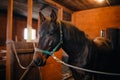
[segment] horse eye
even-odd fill
[[[54,32],[53,31],[49,31],[49,34],[52,35],[53,35]]]
[[[40,37],[43,35],[40,33],[39,36]]]

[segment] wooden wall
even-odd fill
[[[19,59],[22,66],[27,66],[31,63],[33,56],[34,51],[33,44],[34,43],[30,43],[26,42],[28,43],[21,41],[17,42],[15,42],[15,46]],[[13,53],[12,58],[12,80],[20,80],[20,78],[21,78],[23,74],[26,70],[22,69],[19,65],[17,60],[14,54],[14,52],[12,49],[12,55]],[[22,80],[41,80],[40,77],[39,67],[31,67],[31,68]]]
[[[7,20],[7,15],[2,13],[0,13],[0,46],[4,46],[5,44],[6,36],[6,32]]]
[[[88,35],[92,38],[94,38],[100,36],[100,30],[106,30],[106,28],[118,28],[120,29],[120,6],[109,6],[111,7],[106,7],[93,9],[87,10],[82,11],[74,12],[72,16],[72,20],[73,24],[74,24],[81,30],[82,30]]]
[[[13,33],[13,38],[14,36],[13,40],[17,35],[18,41],[22,41],[24,39],[23,35],[24,31],[24,28],[27,28],[27,18],[23,17],[25,18],[21,17],[18,17],[14,16],[13,21],[13,30],[14,28]],[[32,28],[36,29],[37,31],[38,25],[37,20],[33,20],[32,24]]]
[[[49,57],[46,63],[46,65],[40,68],[41,74],[41,79],[44,80],[62,80],[62,64],[58,62],[55,61],[57,60],[55,60],[51,57]],[[55,56],[59,58],[60,59],[62,59],[62,50],[61,49],[55,53]]]
[[[62,76],[61,64],[57,62],[52,58],[50,57],[47,61],[46,66],[42,67],[41,68],[39,72],[38,69],[39,68],[32,69],[29,73],[29,74],[26,78],[30,80],[41,80],[38,77],[34,77],[38,75],[38,71],[40,75],[41,73],[41,76],[42,80],[61,80]],[[13,40],[15,40],[16,35],[18,40],[18,41],[22,41],[24,40],[23,37],[23,30],[27,25],[27,18],[19,15],[14,14],[13,19]],[[4,41],[5,44],[6,41],[6,34],[7,18],[7,12],[1,12],[0,10],[0,41]],[[13,69],[13,80],[19,79],[24,71],[25,70],[21,70],[19,66],[18,66],[16,61],[14,58],[13,64],[14,62]],[[28,54],[30,53],[25,54],[27,53],[24,54],[24,53],[20,55],[19,56],[23,63],[24,61],[25,65],[27,62],[27,65],[30,61],[33,55],[33,53]],[[38,26],[38,22],[37,20],[33,20],[32,27],[37,30]],[[57,52],[56,54],[57,58],[58,56],[61,60],[62,54],[61,50]],[[16,72],[18,71],[19,73]]]
[[[27,17],[22,16],[14,13],[13,18],[13,40],[15,40],[16,35],[19,42],[20,41],[24,40],[23,35],[24,28],[28,27],[27,26]],[[5,42],[6,40],[6,34],[7,20],[7,12],[5,11],[1,12],[3,11],[0,11],[0,42]],[[38,21],[34,19],[33,20],[32,26],[33,25],[32,27],[37,30],[38,26]]]

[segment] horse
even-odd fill
[[[44,66],[46,63],[47,58],[52,55],[61,48],[67,53],[69,57],[68,64],[82,68],[93,70],[106,72],[110,72],[119,73],[120,71],[119,67],[116,68],[116,63],[118,64],[117,62],[116,60],[120,58],[120,57],[116,58],[116,55],[113,54],[111,46],[111,42],[107,39],[102,37],[98,37],[94,39],[95,40],[89,38],[85,33],[72,24],[64,21],[59,21],[58,22],[56,13],[53,9],[50,15],[50,19],[45,18],[43,14],[40,12],[39,11],[40,21],[41,25],[39,33],[39,39],[36,52],[33,59],[34,59],[35,64],[38,66]],[[72,68],[70,68],[70,69],[75,80],[120,80],[120,76],[111,75],[88,72]]]

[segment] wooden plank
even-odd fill
[[[60,8],[58,11],[58,16],[59,14],[58,18],[59,20],[63,20],[63,8]]]
[[[12,28],[13,14],[13,0],[7,0],[9,1],[8,4],[8,9],[7,22],[7,34],[6,32],[7,35],[6,36],[7,42],[11,40],[12,40]],[[11,66],[12,61],[11,60],[12,56],[11,58],[10,44],[6,44],[8,45],[6,47],[7,51],[6,58],[7,56],[6,65],[6,80],[12,80],[12,76],[11,74],[12,68],[11,70],[12,66],[11,68],[12,64]]]
[[[32,35],[31,31],[32,33],[32,12],[33,0],[28,0],[28,11],[27,22],[28,34],[28,40],[26,41],[30,42],[32,38],[31,33]]]
[[[38,22],[37,34],[37,39],[36,40],[40,39],[39,38],[39,34],[38,33],[39,33],[40,23],[40,15],[38,15]],[[38,14],[39,14],[39,13],[38,12]]]
[[[57,62],[56,63],[56,59],[55,61],[52,57],[49,57],[47,61],[45,66],[41,67],[40,66],[41,76],[42,79],[40,80],[62,80],[62,67],[61,63]],[[57,58],[62,59],[62,53],[61,55],[62,51],[60,48],[60,50],[54,53],[56,57],[59,57]]]
[[[55,7],[59,8],[63,8],[63,10],[69,12],[69,13],[73,13],[74,12],[69,9],[55,2],[51,0],[45,0],[46,2],[54,6]]]

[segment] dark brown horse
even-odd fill
[[[37,48],[37,50],[35,50],[39,52],[34,55],[34,62],[39,66],[44,66],[48,57],[61,48],[66,52],[69,56],[68,64],[83,68],[93,70],[99,71],[116,73],[120,72],[119,66],[119,62],[116,60],[119,60],[120,57],[116,55],[115,56],[112,52],[109,41],[103,38],[101,38],[99,37],[93,40],[89,39],[85,34],[84,32],[78,29],[73,25],[69,23],[61,21],[62,22],[57,21],[57,16],[55,12],[56,11],[52,11],[51,16],[50,14],[51,19],[49,20],[44,17],[41,13],[39,13],[40,15],[41,25],[39,35],[39,40]],[[83,71],[72,68],[70,68],[75,79],[76,80],[120,80],[120,76],[115,76],[104,74],[100,74]]]

